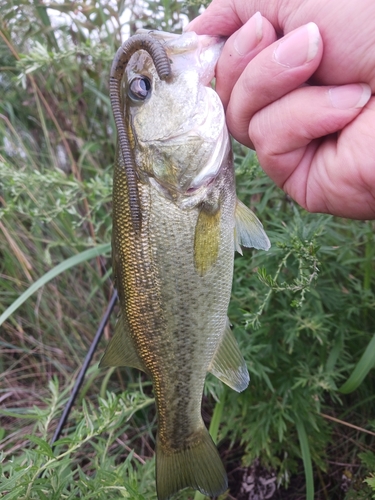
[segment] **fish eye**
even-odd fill
[[[142,101],[146,99],[149,95],[151,90],[151,83],[148,77],[144,76],[137,76],[130,82],[129,89],[129,97],[137,101]]]

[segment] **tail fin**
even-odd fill
[[[227,478],[226,473],[216,447],[211,438],[205,426],[194,437],[192,445],[180,450],[172,451],[165,451],[157,439],[156,452],[156,480],[158,500],[167,500],[176,492],[187,487],[191,487],[208,496],[217,496],[223,493],[228,487]]]

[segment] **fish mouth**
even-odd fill
[[[221,101],[212,88],[201,86],[202,92],[195,106],[196,112],[180,123],[179,126],[156,138],[137,138],[139,144],[145,150],[159,152],[159,158],[164,156],[163,168],[158,171],[154,169],[153,176],[156,182],[160,183],[164,188],[179,194],[189,196],[200,188],[210,183],[217,175],[228,151],[229,137],[225,122]]]
[[[202,35],[198,35],[194,32],[187,32],[180,34],[176,34],[155,30],[138,29],[136,34],[146,34],[160,41],[171,60],[174,74],[186,70],[187,67],[192,66],[198,71],[200,82],[207,87],[211,82],[215,75],[215,69],[217,61],[227,38],[220,36]]]
[[[171,125],[162,126],[155,130],[149,127],[142,127],[142,113],[134,112],[133,119],[134,128],[139,130],[136,139],[143,151],[148,151],[153,165],[146,173],[152,185],[170,199],[182,201],[184,197],[191,201],[202,192],[206,192],[208,187],[216,178],[229,149],[229,138],[225,123],[225,117],[221,101],[211,84],[215,74],[216,65],[225,41],[223,37],[204,35],[198,35],[194,32],[187,32],[182,35],[159,31],[138,30],[137,34],[147,34],[160,42],[171,61],[172,77],[153,89],[160,93],[155,96],[168,96],[166,101],[170,107],[176,101],[176,113]],[[180,95],[178,91],[170,97],[168,88],[173,89],[185,86],[191,91],[184,107],[178,100]],[[163,113],[165,120],[169,123],[167,114]]]

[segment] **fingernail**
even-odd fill
[[[258,45],[261,40],[263,36],[263,21],[260,12],[256,12],[238,31],[236,35],[234,40],[233,45],[235,49],[240,56],[244,56],[251,51]]]
[[[320,35],[318,26],[314,23],[311,22],[297,29],[291,34],[281,40],[274,53],[274,57],[277,62],[282,65],[291,68],[300,66],[312,60],[318,52],[320,40]]]
[[[350,85],[345,85],[331,88],[329,91],[329,96],[333,107],[340,109],[361,108],[367,103],[371,96],[371,89],[369,85],[365,84],[348,84]]]

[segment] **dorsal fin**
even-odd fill
[[[237,203],[235,213],[235,249],[242,255],[241,245],[245,247],[267,250],[270,248],[271,244],[263,228],[262,224],[252,211],[239,200],[237,198]]]

